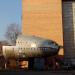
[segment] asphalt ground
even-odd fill
[[[38,74],[43,75],[75,75],[75,70],[70,70],[72,71],[67,70],[57,71],[38,71],[26,70],[0,70],[0,75],[6,74],[10,74],[15,75],[13,74],[20,75],[20,74],[24,75],[22,74],[27,75],[40,75]]]

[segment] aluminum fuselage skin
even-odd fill
[[[16,41],[16,46],[3,46],[3,54],[5,58],[24,58],[37,57],[42,57],[46,56],[44,57],[56,55],[58,52],[60,48],[58,44],[55,42],[54,41],[42,38],[33,36],[26,36],[22,37],[24,36],[19,36]]]

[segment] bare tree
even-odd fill
[[[20,30],[18,24],[12,23],[14,24],[10,24],[7,28],[5,35],[6,38],[11,45],[15,45],[16,43],[17,36],[20,34]]]

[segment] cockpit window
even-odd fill
[[[48,44],[52,44],[55,43],[51,41],[49,42],[48,43]]]

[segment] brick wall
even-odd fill
[[[56,41],[58,44],[63,46],[63,38],[62,23],[62,4],[61,0],[22,0],[22,32],[25,36],[25,34],[28,35],[33,35],[49,39]],[[63,53],[62,49],[59,53],[60,55],[60,53],[63,54]]]

